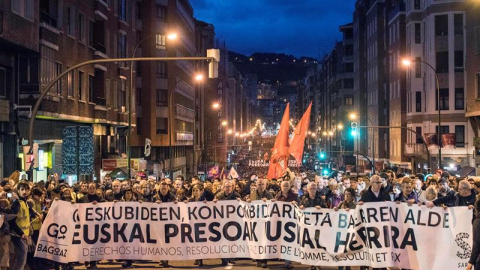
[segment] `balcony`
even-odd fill
[[[180,119],[187,122],[193,122],[194,116],[195,115],[194,110],[186,107],[179,104],[176,104],[175,109],[175,114],[177,119]]]
[[[404,152],[406,156],[422,158],[426,160],[427,158],[427,151],[424,144],[419,144],[405,143],[405,148]]]
[[[48,13],[48,12],[42,10],[40,13],[40,22],[43,22],[50,26],[57,28],[58,26],[58,19],[57,17],[53,15]]]

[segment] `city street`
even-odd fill
[[[221,266],[221,259],[212,259],[210,260],[204,260],[204,267],[198,267],[193,265],[193,260],[185,261],[172,261],[168,263],[173,267],[169,268],[159,268],[158,263],[146,262],[142,262],[134,263],[134,267],[130,269],[213,269],[217,270],[224,269],[263,269],[259,267],[256,267],[256,263],[249,259],[245,259],[237,260],[235,265]],[[123,269],[120,262],[115,262],[109,263],[104,261],[96,265],[98,269]],[[284,269],[284,264],[280,261],[268,261],[268,269]],[[294,262],[294,269],[308,270],[311,266],[302,265]],[[321,270],[328,270],[339,269],[334,267],[321,267]],[[85,269],[85,266],[76,266],[75,269]],[[352,267],[352,270],[358,270],[360,267]]]

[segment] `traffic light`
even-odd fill
[[[351,130],[350,132],[353,137],[356,137],[358,134],[358,129],[357,131],[358,125],[357,127],[357,122],[351,122]]]
[[[321,160],[325,159],[325,152],[323,148],[321,149],[320,150],[319,157]]]

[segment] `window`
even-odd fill
[[[141,122],[141,117],[137,117],[136,120],[136,127],[137,135],[141,135],[142,133],[141,127],[144,126],[140,124]]]
[[[480,53],[480,26],[478,26],[474,28],[474,48],[475,54],[476,54]]]
[[[4,98],[6,97],[7,87],[7,80],[6,69],[2,67],[0,67],[0,97]]]
[[[350,105],[351,106],[355,105],[353,103],[353,96],[345,96],[345,105],[348,106]]]
[[[464,55],[463,50],[461,51],[455,51],[454,58],[455,68],[455,72],[462,72],[464,67]]]
[[[78,96],[79,100],[85,100],[84,94],[84,72],[80,71],[78,73]]]
[[[344,79],[344,88],[350,89],[353,88],[354,84],[354,79],[350,79],[352,78],[348,79]]]
[[[421,72],[422,72],[421,68],[422,62],[421,64],[421,59],[420,57],[416,57],[415,60],[415,78],[421,78]]]
[[[354,54],[354,52],[353,45],[346,45],[345,48],[345,55],[349,56]]]
[[[449,128],[449,126],[441,126],[440,131],[440,137],[442,134],[446,134],[450,133]],[[436,126],[436,133],[438,133],[438,126]]]
[[[454,14],[454,34],[457,35],[463,35],[463,14]]]
[[[12,5],[12,11],[17,14],[25,18],[33,21],[34,19],[34,0],[13,0],[11,1]]]
[[[118,19],[121,21],[126,21],[127,15],[127,13],[126,0],[119,0],[118,3]]]
[[[421,24],[419,23],[415,23],[415,43],[417,44],[421,43]]]
[[[59,5],[58,0],[41,0],[39,5],[40,7],[40,22],[43,22],[51,26],[55,27],[59,27],[58,21],[59,17]]]
[[[464,108],[464,88],[455,88],[455,110],[463,110]]]
[[[156,102],[156,106],[168,106],[168,91],[164,89],[157,89]]]
[[[165,35],[157,34],[156,37],[156,48],[159,49],[165,50],[166,48],[166,37]]]
[[[68,73],[67,78],[67,96],[69,97],[73,97],[74,95],[74,75],[73,71],[72,71]],[[67,69],[69,68],[68,66]]]
[[[168,134],[168,118],[164,118],[158,117],[156,119],[156,134]]]
[[[88,44],[93,47],[94,45],[94,33],[95,21],[91,20],[89,20],[88,38],[89,40],[88,39]]]
[[[345,72],[353,72],[353,63],[346,63],[344,64],[345,70]]]
[[[444,51],[446,52],[436,52],[436,69],[437,73],[448,73],[448,68],[449,64],[448,57],[448,51]]]
[[[58,95],[62,95],[62,83],[63,79],[61,79],[57,81],[57,82],[54,86],[54,92]],[[62,72],[62,64],[57,62],[55,62],[55,77],[58,77]]]
[[[162,78],[166,78],[167,76],[167,69],[166,62],[162,61],[158,61],[157,64],[157,77]]]
[[[89,97],[89,102],[94,102],[94,76],[90,75],[88,77]]]
[[[78,23],[79,25],[79,40],[84,43],[86,43],[86,36],[85,19],[85,15],[81,13],[79,13]]]
[[[480,99],[480,73],[476,73],[475,76],[475,80],[476,86],[475,84],[477,96],[475,97],[478,99]]]
[[[118,38],[118,58],[126,58],[126,34],[122,33],[119,33]],[[123,66],[125,65],[125,62],[120,62],[120,65]]]
[[[124,112],[126,103],[125,101],[126,99],[126,79],[120,79],[120,81],[117,96],[117,104],[119,111],[120,111]]]
[[[162,5],[157,5],[157,18],[158,18],[162,21],[166,21],[167,7]]]
[[[135,96],[135,100],[137,105],[141,105],[142,94],[141,93],[141,88],[136,88]]]
[[[415,130],[417,134],[416,135],[416,144],[423,144],[422,133],[422,127],[416,127]]]
[[[435,35],[438,36],[447,36],[448,34],[448,15],[438,15],[436,16],[435,17]]]
[[[422,110],[422,104],[421,100],[422,96],[420,91],[416,91],[415,101],[416,107],[415,111],[417,112],[421,112]]]
[[[420,9],[420,0],[414,0],[414,9]]]
[[[449,108],[449,89],[447,88],[438,89],[440,90],[440,101],[439,99],[440,105],[440,110],[448,110]],[[438,94],[436,90],[436,100],[438,101]],[[436,110],[438,110],[438,103],[437,101],[436,104]]]
[[[75,36],[75,8],[69,5],[67,7],[67,23],[66,28],[67,34],[71,36]]]
[[[461,148],[465,147],[465,126],[461,125],[456,125],[455,128],[455,146],[457,147],[461,147]]]

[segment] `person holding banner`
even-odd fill
[[[384,187],[382,185],[382,180],[379,175],[374,175],[370,178],[370,182],[371,186],[368,189],[362,196],[359,202],[360,206],[364,203],[371,202],[378,202],[391,201],[389,193],[385,191]]]
[[[290,202],[294,204],[296,204],[299,202],[298,195],[292,191],[290,184],[290,182],[286,180],[285,180],[281,182],[280,189],[281,189],[277,194],[274,201],[276,200],[277,201]],[[285,263],[284,268],[287,269],[293,269],[293,265],[292,265],[291,261],[285,260]]]
[[[258,200],[264,200],[264,201],[273,199],[273,195],[269,192],[266,190],[267,184],[267,179],[262,178],[257,180],[256,187],[257,187],[255,191],[251,192],[250,195],[247,195],[248,198],[245,200],[248,202]]]
[[[406,202],[410,205],[419,201],[417,195],[418,194],[413,191],[412,180],[408,177],[404,177],[401,185],[402,191],[395,199],[396,202]]]
[[[474,192],[472,192],[470,184],[467,180],[463,180],[459,182],[458,193],[448,195],[444,197],[435,199],[437,200],[426,203],[427,207],[439,206],[443,205],[448,206],[468,206],[469,209],[472,209],[474,204],[476,200],[476,196]]]
[[[232,181],[226,180],[225,181],[223,187],[223,191],[217,193],[213,201],[213,202],[217,202],[219,200],[240,200],[240,195],[236,192],[233,191],[233,185]],[[226,266],[230,263],[231,264],[235,264],[235,263],[234,259],[228,259],[222,258],[222,266]]]
[[[480,201],[477,200],[475,203],[475,218],[473,222],[473,245],[471,255],[467,265],[466,270],[472,270],[472,266],[474,270],[480,269],[480,213]]]
[[[188,198],[185,202],[185,203],[192,202],[202,202],[206,203],[207,201],[203,194],[204,192],[204,188],[202,184],[195,184],[192,188],[192,197]],[[196,266],[201,267],[203,266],[203,260],[201,259],[197,259],[199,260],[195,260],[194,265],[198,265]]]
[[[325,201],[317,192],[317,184],[313,182],[309,182],[307,185],[307,193],[301,197],[299,205],[300,205],[300,209],[306,209],[304,208],[314,207],[318,209],[323,208],[327,208],[327,205]]]
[[[170,185],[165,181],[161,181],[159,186],[158,189],[157,193],[154,198],[157,203],[166,202],[172,202],[177,203],[176,199],[175,201],[175,196],[170,193]],[[166,268],[170,267],[168,260],[161,260],[159,264],[160,267]]]

